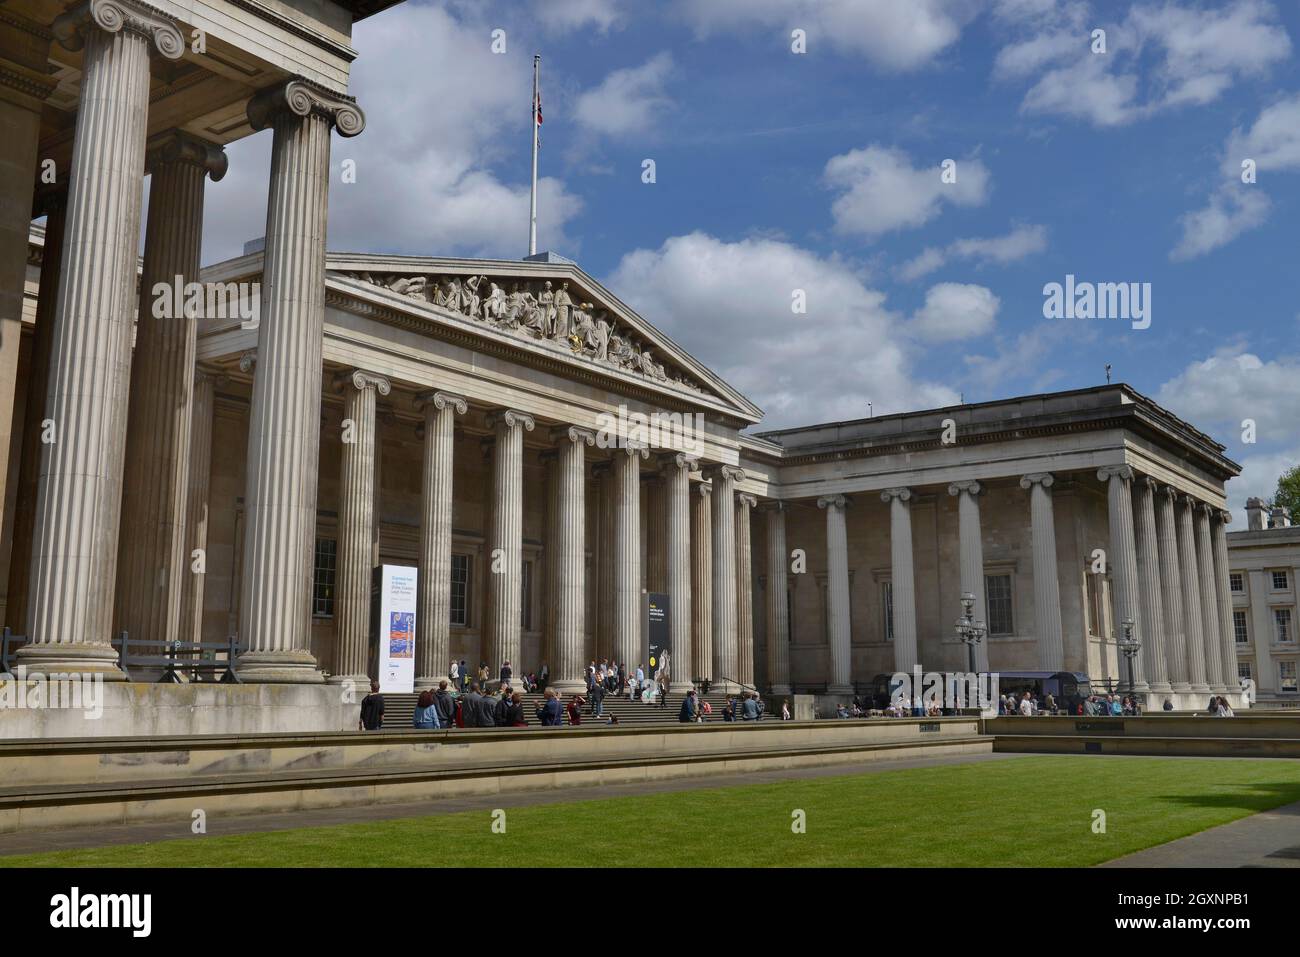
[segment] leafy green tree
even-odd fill
[[[1280,506],[1286,509],[1293,523],[1300,523],[1300,465],[1297,465],[1284,472],[1279,478],[1271,506],[1275,507]]]

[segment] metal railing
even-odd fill
[[[130,669],[162,668],[158,683],[181,683],[185,680],[200,681],[205,674],[214,676],[221,671],[220,683],[240,683],[234,664],[242,649],[234,635],[223,642],[190,642],[158,640],[132,640],[125,630],[110,642],[118,652],[120,666],[130,680],[135,680]],[[29,642],[26,636],[14,635],[7,626],[0,635],[0,673],[10,673],[16,649]],[[221,652],[226,653],[224,658],[216,657]]]

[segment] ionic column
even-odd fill
[[[1144,626],[1142,658],[1145,674],[1153,694],[1167,694],[1173,690],[1170,683],[1166,649],[1167,645],[1156,516],[1157,482],[1148,476],[1138,477],[1134,487],[1135,538],[1142,616]]]
[[[1194,519],[1196,538],[1197,570],[1200,586],[1201,614],[1207,682],[1212,693],[1225,694],[1237,688],[1228,688],[1225,676],[1220,633],[1220,622],[1214,562],[1214,550],[1210,530],[1212,507],[1206,503],[1197,503]],[[1235,667],[1233,677],[1235,683]]]
[[[496,674],[505,661],[510,661],[515,669],[523,667],[520,661],[522,612],[523,452],[523,432],[533,430],[535,423],[532,416],[516,410],[507,410],[489,415],[489,423],[495,430],[495,442],[493,446],[493,513],[489,554],[488,605],[485,658],[492,674]]]
[[[828,627],[831,656],[831,673],[827,691],[832,694],[851,694],[853,689],[851,671],[851,617],[847,541],[845,511],[850,501],[843,495],[821,496],[817,501],[818,507],[826,510],[827,556],[828,579],[827,588]],[[896,611],[898,594],[895,589],[894,597]],[[895,638],[899,634],[895,624]]]
[[[419,690],[436,687],[450,669],[450,582],[453,535],[454,437],[455,415],[467,413],[468,405],[462,396],[436,390],[420,393],[415,398],[415,407],[424,412],[420,550],[418,573],[416,672],[415,687]]]
[[[737,680],[743,685],[754,688],[753,584],[750,511],[758,503],[753,496],[741,493],[736,495],[735,518],[737,605]]]
[[[628,674],[634,674],[637,664],[643,664],[641,617],[642,597],[640,559],[640,462],[648,457],[648,450],[629,442],[624,447],[613,449],[613,476],[615,500],[613,618],[615,664],[626,664]]]
[[[711,470],[713,486],[712,503],[713,602],[712,607],[713,677],[721,691],[738,692],[738,655],[735,514],[735,484],[745,476],[742,469],[724,465]]]
[[[959,552],[959,574],[961,591],[973,595],[975,600],[972,614],[977,621],[988,622],[987,616],[979,498],[982,488],[978,481],[963,481],[949,484],[949,494],[958,498]],[[983,672],[989,671],[988,633],[975,647],[975,658],[977,670]]]
[[[584,691],[585,597],[585,478],[584,447],[596,444],[594,432],[576,427],[555,429],[552,434],[558,445],[556,510],[557,518],[555,639],[552,646],[555,661],[551,663],[551,683],[559,692]]]
[[[596,652],[597,659],[613,660],[615,656],[614,635],[614,593],[615,563],[614,550],[616,517],[614,479],[612,461],[601,461],[593,465],[593,474],[598,482],[599,536],[597,544],[599,553]]]
[[[1057,569],[1053,503],[1050,490],[1055,478],[1049,473],[1033,473],[1021,477],[1020,486],[1030,491],[1032,554],[1035,618],[1039,636],[1040,666],[1042,670],[1054,672],[1064,670],[1064,646]]]
[[[185,44],[176,25],[152,8],[129,0],[94,0],[56,18],[52,32],[68,49],[82,49],[80,96],[73,144],[63,262],[53,334],[49,388],[44,409],[56,433],[46,452],[40,476],[33,556],[29,643],[17,652],[22,665],[44,672],[99,672],[112,679],[122,679],[110,642],[123,466],[121,438],[125,427],[136,294],[136,270],[150,83],[150,46],[169,59],[180,58]]]
[[[1232,601],[1229,579],[1230,570],[1226,538],[1226,526],[1231,520],[1230,512],[1217,509],[1211,516],[1211,533],[1213,552],[1214,579],[1219,621],[1220,653],[1225,685],[1230,693],[1239,691],[1239,683],[1235,631],[1232,612]]]
[[[787,599],[788,583],[787,577],[786,510],[784,503],[777,501],[764,504],[763,509],[766,513],[767,569],[766,619],[768,678],[771,695],[790,695],[789,650],[789,623]]]
[[[1178,540],[1178,525],[1175,512],[1176,489],[1165,485],[1156,492],[1156,520],[1163,614],[1167,639],[1164,643],[1171,689],[1175,693],[1187,693],[1191,691],[1187,636],[1184,624],[1182,586]]]
[[[65,189],[45,195],[46,227],[24,412],[21,456],[15,502],[5,621],[15,634],[30,635],[30,589],[41,462],[43,457],[46,411],[55,317],[58,301],[66,212],[67,193]]]
[[[694,486],[691,543],[692,604],[692,678],[712,679],[713,675],[713,644],[712,640],[713,604],[713,558],[711,509],[712,485],[701,482]]]
[[[126,630],[132,639],[160,641],[177,639],[184,577],[189,577],[185,548],[185,516],[196,334],[202,315],[178,313],[174,304],[188,282],[199,280],[205,179],[221,180],[228,162],[223,149],[174,130],[147,158],[152,174],[126,433],[126,463],[131,480],[124,485],[120,526],[114,631]]]
[[[692,566],[690,473],[695,459],[679,453],[668,458],[664,466],[667,518],[667,586],[669,598],[669,627],[671,646],[669,673],[669,687],[671,692],[684,693],[692,687]]]
[[[1129,465],[1102,467],[1097,473],[1098,480],[1107,485],[1110,553],[1109,560],[1114,588],[1114,608],[1118,629],[1117,640],[1123,640],[1122,622],[1126,619],[1134,621],[1133,636],[1145,644],[1146,630],[1139,602],[1138,580],[1133,521],[1133,497],[1131,484],[1135,474]],[[1145,692],[1149,690],[1145,677],[1142,656],[1134,659],[1134,691]]]
[[[1176,510],[1180,579],[1186,637],[1186,649],[1191,693],[1208,694],[1211,690],[1207,678],[1203,621],[1204,608],[1201,597],[1194,517],[1196,502],[1191,496],[1179,495]]]
[[[909,504],[912,493],[908,488],[893,488],[881,493],[882,500],[890,504],[891,532],[891,573],[894,620],[895,666],[897,671],[910,673],[914,665],[919,664],[917,641],[917,630],[911,513]]]
[[[246,517],[239,636],[248,649],[239,658],[240,678],[246,682],[314,682],[322,680],[310,650],[310,619],[317,504],[325,282],[325,250],[331,128],[348,137],[358,134],[365,120],[353,101],[297,79],[257,93],[247,105],[248,121],[254,130],[274,128],[257,352],[258,362],[250,407],[245,504]]]
[[[202,642],[206,572],[208,520],[213,422],[216,386],[226,378],[220,374],[200,368],[194,374],[190,416],[191,420],[188,462],[188,483],[185,498],[184,552],[183,561],[188,563],[181,580],[180,613],[177,638],[182,641]],[[194,560],[202,556],[201,570],[194,570]]]
[[[643,479],[648,518],[646,528],[646,551],[645,586],[647,591],[653,593],[664,593],[667,589],[668,570],[667,564],[666,492],[662,477],[657,474],[649,474]]]

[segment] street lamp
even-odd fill
[[[961,598],[963,609],[963,616],[956,621],[955,628],[957,635],[968,647],[969,669],[971,673],[976,673],[976,658],[975,647],[983,638],[986,633],[986,628],[984,622],[975,620],[973,616],[975,597],[971,592],[963,592]]]
[[[1136,694],[1135,671],[1135,660],[1141,649],[1141,643],[1133,635],[1135,623],[1132,618],[1125,618],[1122,622],[1124,639],[1120,646],[1121,651],[1127,660],[1128,684],[1128,692],[1131,696]]]

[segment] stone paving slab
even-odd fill
[[[419,817],[475,810],[522,807],[705,789],[839,776],[995,760],[1016,760],[1024,755],[990,753],[926,758],[878,759],[865,763],[675,779],[620,785],[607,785],[444,799],[410,803],[374,805],[258,815],[208,816],[207,836],[220,836]],[[168,823],[46,829],[0,834],[0,856],[153,842],[193,837],[187,821]]]
[[[1235,868],[1239,867],[1300,868],[1300,801],[1263,812],[1103,863],[1099,867],[1138,868],[1158,867],[1179,868]]]

